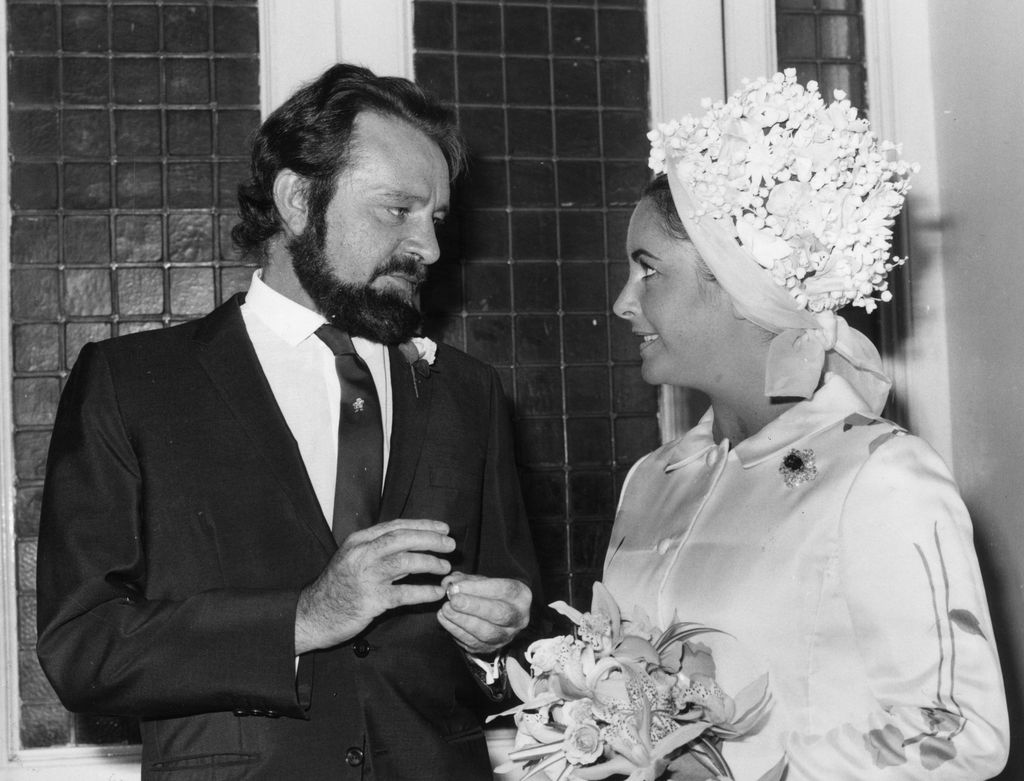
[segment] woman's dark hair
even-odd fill
[[[661,226],[667,236],[674,239],[690,241],[690,237],[679,215],[673,199],[667,174],[662,173],[654,177],[645,187],[641,194],[641,200],[648,200],[655,208],[657,213],[660,218]],[[717,287],[719,282],[702,256],[698,255],[697,263],[698,279],[703,283],[714,283]],[[706,286],[702,284],[702,290],[707,290]]]
[[[685,240],[690,239],[677,211],[671,192],[668,177],[663,173],[654,177],[645,187],[641,194],[641,200],[648,200],[654,205],[661,219],[663,228],[670,237]]]
[[[439,146],[448,165],[450,178],[455,179],[465,166],[464,145],[452,113],[433,97],[407,79],[377,76],[365,68],[338,63],[299,90],[269,116],[256,133],[252,143],[250,178],[238,187],[238,197],[241,220],[232,230],[233,241],[243,254],[264,258],[265,242],[281,230],[281,221],[274,202],[273,183],[281,170],[289,169],[306,180],[309,211],[313,222],[321,220],[334,194],[337,176],[350,159],[352,132],[356,118],[361,112],[370,111],[400,119],[422,132]]]

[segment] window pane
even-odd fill
[[[815,16],[802,14],[786,14],[780,16],[777,26],[778,54],[781,68],[784,61],[795,59],[815,59],[817,55],[816,22]]]
[[[17,583],[20,726],[20,749],[138,743],[138,720],[99,716],[73,716],[63,709],[36,661],[34,578],[29,578],[38,530],[45,452],[59,388],[85,342],[170,324],[201,313],[231,292],[217,281],[232,270],[220,264],[235,257],[226,229],[215,234],[213,225],[235,222],[235,202],[218,200],[213,171],[230,174],[232,194],[249,160],[244,138],[259,120],[258,0],[233,0],[229,3],[127,2],[120,0],[51,0],[10,4],[7,52],[29,53],[12,58],[9,76],[12,142],[11,327],[17,341],[13,376],[2,379],[21,391],[13,435],[17,465],[15,525],[20,575]]]
[[[827,59],[859,59],[861,55],[861,43],[859,19],[854,16],[832,15],[834,16],[822,16],[820,20],[821,38],[821,57]]]

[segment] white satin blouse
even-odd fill
[[[823,388],[735,447],[713,441],[711,410],[689,433],[643,458],[626,480],[602,577],[626,615],[640,609],[663,627],[675,619],[705,623],[723,632],[698,639],[713,650],[720,684],[731,694],[767,670],[774,704],[761,731],[723,749],[737,779],[755,781],[785,753],[789,764],[787,781],[914,779],[962,781],[991,778],[1004,766],[1009,734],[1003,683],[968,514],[949,472],[937,454],[921,440],[874,416],[846,380],[832,375]]]

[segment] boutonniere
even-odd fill
[[[805,450],[791,449],[783,458],[778,471],[782,476],[787,487],[792,488],[805,482],[815,480],[818,471],[815,464],[814,451],[809,449]]]
[[[399,349],[409,364],[415,393],[418,399],[418,377],[429,378],[436,357],[437,345],[433,340],[425,337],[415,337],[410,340],[399,345]]]

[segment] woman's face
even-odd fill
[[[697,263],[699,256],[692,242],[672,237],[664,230],[662,218],[650,200],[644,198],[631,216],[627,238],[627,250],[630,266],[629,277],[614,305],[614,313],[631,323],[634,335],[639,336],[643,379],[650,384],[668,384],[689,387],[711,393],[724,379],[723,357],[728,355],[730,339],[735,335],[738,320],[732,312],[728,297],[714,281],[701,280]]]

